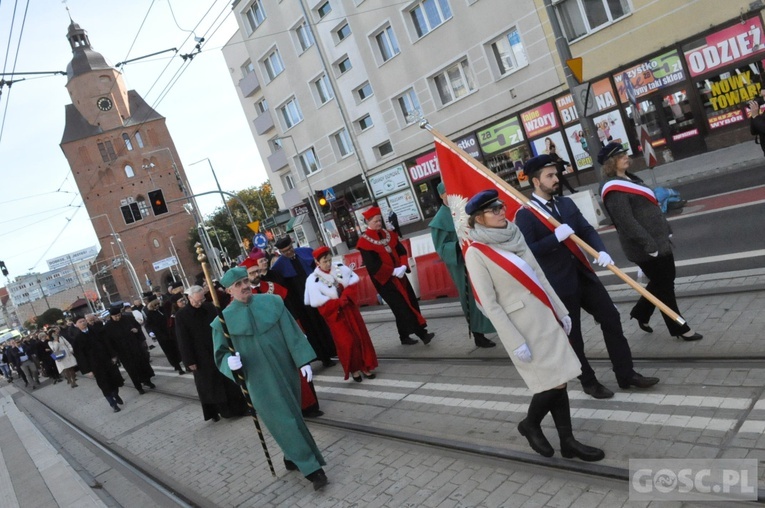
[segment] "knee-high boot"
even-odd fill
[[[551,390],[558,392],[554,398],[550,410],[552,416],[559,435],[561,448],[561,455],[566,458],[571,458],[576,457],[584,461],[594,462],[602,460],[604,456],[603,450],[580,443],[574,438],[572,428],[569,397],[566,388],[558,390]]]
[[[529,406],[527,417],[519,423],[518,429],[521,434],[526,437],[532,449],[541,455],[547,457],[553,456],[554,452],[553,448],[543,433],[541,427],[541,422],[551,408],[552,400],[556,395],[554,390],[548,390],[534,395]]]

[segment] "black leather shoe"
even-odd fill
[[[476,347],[481,348],[491,348],[496,346],[496,343],[491,340],[487,338],[482,334],[477,333],[473,333],[475,343]]]
[[[602,460],[605,456],[603,450],[580,443],[572,436],[561,439],[561,455],[565,458],[573,458],[575,457],[588,462],[594,462]]]
[[[114,406],[113,407],[113,412],[115,412],[116,413],[121,411],[121,409],[116,405]]]
[[[322,361],[322,364],[325,368],[332,367],[336,365],[336,362],[330,359],[328,359]]]
[[[608,399],[613,397],[615,393],[600,383],[596,381],[594,384],[582,385],[582,389],[584,393],[596,399]]]
[[[680,338],[685,341],[694,341],[701,340],[704,336],[698,333],[694,333],[694,334],[689,336],[683,335],[678,335],[674,337],[679,338]]]
[[[289,460],[285,458],[283,460],[285,468],[289,471],[294,471],[298,470],[298,468],[296,464],[290,460]]]
[[[328,484],[328,480],[323,470],[321,468],[305,477],[312,482],[314,490],[317,491],[319,490]]]
[[[519,431],[522,436],[526,437],[532,449],[544,457],[551,457],[554,455],[554,451],[551,445],[542,432],[541,428],[532,428],[525,419],[519,423],[518,428]]]
[[[648,388],[656,384],[660,381],[659,378],[653,377],[645,377],[637,373],[633,373],[628,379],[618,380],[619,387],[623,389],[627,389],[633,386],[637,388]]]
[[[636,319],[639,328],[644,331],[648,333],[652,333],[653,331],[652,327],[648,326],[648,322],[643,323],[638,320],[634,317],[631,317],[631,319]]]
[[[150,389],[155,389],[156,387],[157,386],[150,381],[145,383]]]
[[[124,401],[123,400],[119,395],[115,395],[114,398],[117,403],[117,404],[124,405]]]
[[[376,378],[376,374],[372,372],[368,373],[370,374],[364,373],[362,370],[362,374],[365,378],[370,379],[374,379]]]
[[[361,375],[358,376],[358,377],[352,374],[351,376],[353,380],[354,381],[358,383],[362,382],[363,379]]]
[[[306,418],[315,418],[320,417],[324,415],[324,412],[320,410],[315,410],[302,414]]]
[[[435,336],[435,333],[429,332],[419,338],[422,340],[423,344],[428,345],[432,340]]]
[[[139,388],[137,389],[139,394],[142,395],[146,393],[142,388]]]
[[[404,345],[413,345],[418,343],[418,340],[414,339],[411,338],[411,337],[401,338],[401,344]]]

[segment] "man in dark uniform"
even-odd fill
[[[116,364],[115,354],[99,331],[89,325],[85,317],[78,317],[74,323],[78,330],[75,334],[73,346],[80,370],[84,374],[92,374],[106,399],[115,413],[120,411],[119,405],[124,404],[119,394],[119,388],[125,384]],[[102,332],[104,327],[99,327]]]
[[[157,388],[150,380],[155,374],[149,362],[149,358],[143,347],[145,341],[141,332],[140,326],[131,314],[121,314],[121,307],[111,307],[109,311],[110,315],[110,320],[103,328],[101,333],[108,343],[127,372],[139,394],[145,394],[142,385],[146,385],[150,388]]]
[[[285,236],[278,239],[275,244],[281,255],[273,265],[272,270],[281,276],[287,289],[287,296],[284,302],[292,316],[296,319],[306,335],[318,358],[326,368],[335,365],[331,357],[336,355],[335,345],[328,327],[316,308],[304,305],[304,296],[307,277],[315,268],[315,262],[313,258],[311,249],[302,247],[295,248],[290,237]]]
[[[600,399],[613,397],[613,392],[599,382],[584,353],[580,314],[581,308],[591,314],[601,327],[606,347],[620,388],[636,387],[647,388],[659,382],[658,378],[644,377],[634,371],[630,347],[623,333],[619,314],[605,288],[600,281],[582,252],[568,237],[575,234],[600,253],[596,263],[604,267],[612,263],[612,259],[605,251],[605,246],[596,231],[584,218],[574,202],[568,197],[552,197],[557,194],[559,185],[555,163],[547,154],[528,159],[523,170],[535,188],[531,200],[559,221],[561,225],[555,228],[530,208],[519,208],[515,218],[515,222],[550,283],[568,310],[573,323],[569,340],[582,366],[582,374],[579,378],[584,392],[593,397]]]

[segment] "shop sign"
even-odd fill
[[[650,59],[638,65],[619,72],[613,75],[619,96],[622,103],[628,103],[627,82],[631,83],[636,99],[661,89],[675,84],[685,79],[681,58],[677,51],[673,50]]]
[[[369,177],[368,180],[372,189],[375,198],[384,196],[408,187],[408,182],[406,176],[405,169],[403,163]]]
[[[594,96],[598,111],[602,111],[617,106],[615,94],[608,77],[591,84],[591,92]],[[578,121],[579,116],[572,94],[567,94],[554,100],[563,125],[566,126]]]
[[[707,73],[741,60],[747,59],[752,55],[765,52],[762,23],[759,16],[755,16],[747,20],[709,35],[705,38],[697,40],[683,47],[684,55],[692,77]]]
[[[554,109],[553,103],[549,102],[521,113],[520,117],[527,135],[529,138],[537,136],[558,128],[558,124]]]
[[[435,150],[430,152],[415,159],[415,164],[409,168],[409,172],[412,182],[415,182],[429,178],[440,174],[440,169]]]
[[[470,134],[457,139],[454,141],[456,145],[467,153],[476,160],[483,161],[483,156],[479,148],[479,144],[477,139],[475,135]]]
[[[686,131],[673,135],[672,138],[673,141],[676,141],[684,139],[698,135],[699,133],[698,129],[693,129]]]
[[[738,110],[716,115],[707,117],[710,129],[714,129],[727,126],[739,122],[744,121],[746,117],[742,110]]]
[[[478,132],[478,139],[482,152],[487,155],[503,151],[514,145],[521,143],[525,139],[520,124],[518,117],[513,117],[493,125],[486,129]]]
[[[294,207],[290,209],[291,213],[293,217],[297,217],[304,214],[308,214],[309,213],[309,209],[308,205],[304,204],[302,204]]]
[[[734,74],[724,79],[717,81],[710,82],[710,95],[709,100],[712,107],[715,111],[729,108],[743,102],[757,99],[761,86],[761,84],[753,79],[751,69],[743,71],[739,74]]]

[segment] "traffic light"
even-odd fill
[[[325,214],[331,212],[331,205],[325,196],[324,191],[318,190],[316,193],[316,200],[321,212]]]
[[[168,209],[167,204],[163,195],[162,190],[155,190],[148,193],[149,198],[154,215],[157,216],[163,214],[168,213]]]
[[[9,274],[8,270],[4,262],[2,261],[0,261],[0,271],[3,273],[1,274],[7,277]]]

